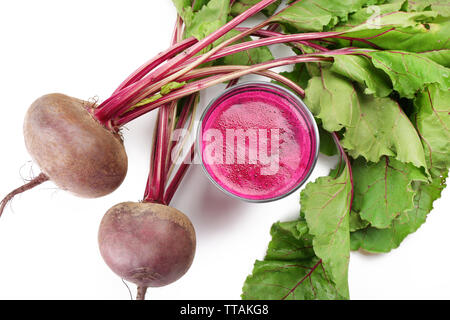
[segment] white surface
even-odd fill
[[[176,13],[169,0],[94,1],[16,0],[0,2],[0,81],[2,120],[0,131],[2,155],[0,170],[0,196],[21,184],[22,178],[29,178],[31,165],[22,139],[22,121],[27,108],[40,94],[60,92],[85,99],[98,95],[103,100],[132,70],[168,46]],[[138,201],[142,196],[148,170],[149,151],[154,115],[141,118],[130,125],[125,133],[126,146],[130,162],[128,176],[121,188],[110,196],[94,200],[79,199],[57,189],[48,183],[15,199],[0,220],[0,299],[129,299],[128,291],[119,278],[111,272],[101,259],[97,245],[97,229],[104,212],[114,204],[124,201]],[[251,271],[254,260],[262,258],[270,239],[269,230],[274,221],[296,219],[299,211],[299,193],[280,201],[268,204],[246,204],[230,198],[214,188],[197,166],[190,171],[172,203],[191,218],[197,230],[198,248],[194,264],[186,276],[171,286],[150,290],[147,297],[155,299],[239,299],[243,282]],[[450,253],[447,246],[450,242],[449,190],[447,189],[425,225],[390,254],[375,256],[351,255],[350,286],[352,299],[369,299],[450,298],[450,279],[447,275],[450,265]],[[321,158],[312,178],[327,174],[333,163],[332,159]],[[210,90],[202,96],[204,104],[218,91]],[[35,174],[40,170],[34,165]]]

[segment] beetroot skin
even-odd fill
[[[120,186],[126,176],[128,163],[127,157],[122,140],[119,135],[105,128],[88,111],[93,104],[61,94],[50,94],[37,99],[30,107],[24,120],[24,136],[27,149],[44,174],[60,188],[82,197],[91,198],[99,197],[109,194]]]
[[[116,205],[106,213],[101,223],[99,231],[99,244],[101,255],[109,267],[120,277],[137,285],[141,288],[165,286],[177,280],[187,272],[191,265],[195,254],[196,242],[195,232],[192,223],[183,213],[171,207],[153,203],[138,203],[129,202]]]

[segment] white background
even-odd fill
[[[31,164],[23,143],[22,124],[27,107],[39,96],[51,92],[59,92],[85,99],[95,96],[105,99],[128,74],[141,64],[168,46],[176,13],[169,0],[89,1],[31,0],[0,1],[0,65],[1,121],[0,196],[5,194],[31,176],[31,168],[37,175],[39,169]],[[99,254],[97,243],[97,230],[103,214],[113,205],[123,201],[138,201],[142,197],[147,176],[152,127],[155,114],[143,117],[128,126],[124,132],[129,161],[129,173],[122,187],[110,196],[93,200],[80,199],[56,189],[54,185],[48,183],[15,199],[0,220],[0,299],[129,299],[128,291],[120,279],[107,268]],[[252,269],[254,260],[263,258],[269,239],[269,229],[274,221],[296,219],[299,211],[299,193],[270,204],[247,204],[228,197],[216,189],[203,174],[199,166],[193,166],[175,197],[173,205],[188,215],[196,227],[198,243],[194,264],[186,276],[171,286],[149,290],[148,299],[239,299],[243,282]],[[404,242],[399,249],[384,255],[366,255],[352,253],[349,273],[351,297],[355,299],[450,299],[450,252],[448,248],[450,241],[449,192],[447,188],[424,226]],[[327,174],[335,160],[321,157],[312,178]],[[202,94],[203,105],[221,91],[220,87]],[[276,47],[278,53],[290,53]]]

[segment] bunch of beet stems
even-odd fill
[[[351,48],[332,50],[325,53],[320,52],[323,47],[311,41],[328,41],[325,39],[340,38],[357,41],[369,41],[365,39],[344,37],[340,32],[324,32],[293,34],[284,34],[274,31],[276,26],[273,17],[269,18],[252,28],[238,28],[240,24],[277,0],[264,0],[255,5],[200,41],[192,37],[178,42],[146,63],[124,81],[111,97],[106,100],[92,111],[95,117],[108,128],[116,130],[136,118],[159,107],[188,96],[220,83],[233,80],[249,74],[256,74],[266,76],[282,83],[289,87],[300,95],[304,96],[303,89],[283,76],[268,70],[277,67],[300,63],[327,61],[332,61],[332,56],[340,54],[358,54]],[[306,45],[319,51],[313,53],[277,59],[263,63],[247,66],[222,66],[198,68],[203,64],[240,52],[259,47],[283,43],[301,45]],[[237,29],[241,33],[211,48],[209,47],[233,29]],[[163,88],[172,83],[178,83],[181,87],[164,94]],[[244,38],[253,35],[261,38],[232,45]],[[206,49],[207,53],[199,54]]]
[[[181,142],[180,149],[173,158],[172,154],[176,146],[172,136],[176,130],[183,129],[188,125],[188,133],[192,132],[198,100],[198,94],[194,93],[188,97],[186,103],[181,105],[183,107],[179,116],[177,118],[179,104],[177,100],[164,105],[159,109],[155,131],[153,138],[152,151],[150,161],[150,170],[144,196],[144,202],[154,202],[166,205],[169,205],[176,191],[187,171],[194,155],[194,145],[191,146],[189,151],[166,190],[166,186],[175,167],[182,154],[186,139]],[[172,38],[173,47],[182,42],[183,28],[183,20],[178,15]],[[137,299],[144,298],[146,293],[137,295]],[[123,85],[127,85],[129,81],[127,78]]]

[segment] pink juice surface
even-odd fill
[[[307,178],[316,161],[318,140],[314,121],[299,99],[278,86],[256,83],[238,86],[227,92],[216,100],[205,113],[201,128],[202,141],[201,146],[203,163],[206,170],[214,181],[224,190],[234,195],[248,200],[261,201],[273,200],[289,193],[301,185]]]

